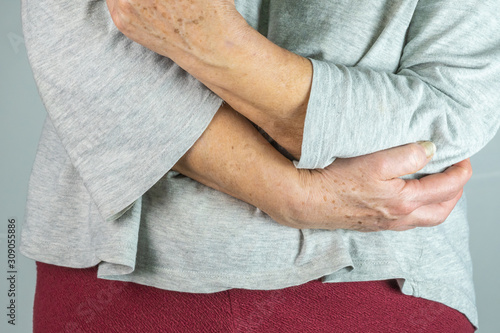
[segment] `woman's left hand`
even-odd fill
[[[129,38],[151,50],[172,59],[177,62],[180,57],[186,61],[186,57],[204,58],[207,63],[216,62],[216,53],[221,47],[225,47],[225,37],[230,35],[231,31],[237,31],[238,27],[244,27],[246,23],[236,10],[234,0],[107,0],[107,5],[113,21],[119,30]]]

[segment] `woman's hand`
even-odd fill
[[[296,157],[300,156],[303,127],[312,74],[312,66],[308,60],[278,47],[249,27],[236,10],[232,0],[183,0],[171,1],[107,0],[108,7],[115,24],[127,37],[160,54],[170,58],[201,81],[237,110],[262,128]],[[296,190],[277,197],[271,193],[256,196],[258,185],[253,192],[242,187],[240,182],[218,185],[216,180],[204,181],[207,163],[204,162],[198,175],[194,173],[189,176],[261,208],[278,222],[292,227],[334,229],[343,228],[364,231],[389,230],[405,230],[420,226],[432,226],[443,222],[456,204],[471,173],[470,163],[466,160],[451,167],[443,173],[425,177],[419,180],[402,180],[397,177],[416,172],[428,162],[421,146],[413,144],[351,159],[339,159],[325,170],[298,170]],[[267,95],[261,91],[284,91],[283,96]],[[262,72],[258,70],[264,62],[270,70]],[[263,164],[262,173],[268,172],[268,164]],[[227,170],[223,170],[223,179],[227,179]]]
[[[462,192],[462,188],[471,175],[471,166],[467,160],[449,168],[445,172],[424,177],[418,180],[404,180],[397,177],[416,172],[428,163],[434,151],[433,144],[410,144],[373,153],[369,155],[346,159],[338,159],[327,168],[319,170],[296,169],[294,165],[269,144],[249,121],[225,104],[219,110],[207,129],[194,145],[178,162],[173,169],[205,185],[228,194],[261,209],[277,222],[286,226],[303,229],[351,229],[363,231],[392,230],[405,230],[420,226],[433,226],[444,221],[454,207]]]
[[[418,179],[404,180],[398,177],[416,172],[425,166],[432,156],[434,148],[427,143],[427,150],[420,144],[411,144],[386,150],[363,156],[347,159],[338,159],[327,168],[315,170],[299,170],[300,186],[288,216],[283,219],[280,223],[299,228],[330,229],[351,229],[360,231],[401,230],[438,225],[446,220],[462,194],[464,185],[471,178],[472,170],[469,159],[463,161],[452,166],[442,173],[434,174]]]
[[[232,31],[236,31],[239,25],[247,24],[235,9],[234,0],[107,0],[108,9],[117,28],[129,38],[142,45],[160,54],[173,59],[185,59],[190,57],[203,58],[210,62],[218,57],[213,56],[224,46],[224,36],[228,36],[230,26]],[[224,64],[212,64],[216,66]]]

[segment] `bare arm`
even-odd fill
[[[207,86],[240,113],[263,129],[293,155],[299,159],[301,147],[303,128],[312,76],[312,66],[309,60],[275,45],[249,26],[234,8],[234,1],[220,0],[209,2],[205,0],[198,0],[191,3],[190,7],[185,7],[182,0],[153,6],[139,1],[125,1],[107,0],[114,21],[118,28],[131,39],[162,55],[167,56]]]
[[[348,159],[339,159],[325,170],[310,170],[296,169],[291,162],[274,149],[246,119],[226,105],[220,109],[207,129],[196,143],[175,166],[174,170],[211,187],[258,207],[280,223],[294,228],[351,229],[365,231],[390,230],[405,230],[420,226],[433,226],[445,220],[460,197],[462,187],[469,178],[471,171],[468,161],[452,167],[444,173],[425,177],[419,180],[403,180],[396,177],[416,172],[429,161],[424,145],[412,144],[364,156]]]
[[[286,222],[290,206],[298,190],[297,173],[291,162],[271,146],[249,121],[226,105],[223,105],[216,114],[208,127],[192,148],[177,162],[173,169],[212,188],[216,189],[255,206],[265,212],[279,222]]]
[[[279,222],[294,227],[371,230],[392,229],[402,230],[417,226],[434,225],[444,220],[460,197],[461,189],[470,175],[470,167],[466,161],[449,169],[445,173],[418,180],[404,181],[395,177],[416,172],[428,162],[421,146],[415,144],[352,159],[339,160],[324,170],[294,170],[292,164],[275,155],[276,151],[261,139],[262,145],[244,140],[255,136],[255,130],[247,123],[247,130],[254,130],[254,135],[243,135],[245,129],[227,119],[245,119],[223,114],[215,118],[209,129],[187,155],[177,164],[176,169],[205,184],[230,194],[262,209]],[[258,43],[267,43],[270,49],[262,54],[279,73],[264,69],[255,73],[246,66],[259,57],[250,47],[240,54],[240,47],[252,45],[252,38],[237,28],[235,38],[244,36],[246,44],[234,44],[231,38],[210,44],[210,36],[228,36],[221,28],[239,26],[230,24],[209,27],[216,29],[206,31],[196,28],[203,22],[232,16],[220,9],[218,15],[213,6],[222,1],[194,1],[207,7],[200,11],[195,10],[176,16],[175,9],[147,11],[143,17],[164,22],[162,13],[176,19],[180,26],[160,27],[159,31],[137,35],[137,21],[130,21],[130,16],[115,15],[111,6],[112,16],[120,30],[137,41],[144,37],[143,44],[161,54],[169,56],[193,74],[201,73],[198,77],[212,89],[238,107],[238,111],[257,123],[295,155],[299,156],[303,121],[310,83],[310,61],[277,47],[261,36],[254,35]],[[219,61],[220,49],[232,49],[231,56],[236,62]],[[189,40],[181,38],[176,46],[165,42],[172,31],[182,37],[190,36]],[[251,161],[262,163],[253,174],[246,154],[250,151]],[[223,83],[227,89],[209,85],[211,81]],[[237,150],[227,142],[239,142],[243,145]],[[175,7],[183,8],[183,1],[170,3]],[[268,92],[287,91],[279,97]],[[288,171],[276,174],[284,165]],[[269,188],[264,186],[270,180],[273,186]],[[129,12],[134,12],[137,8],[127,7]],[[204,16],[189,17],[201,12]],[[199,39],[204,43],[190,43]],[[191,38],[199,32],[198,38]],[[284,135],[275,134],[280,130]],[[285,164],[274,163],[280,160]],[[287,136],[293,139],[287,142]]]
[[[322,167],[333,157],[356,156],[418,140],[429,139],[434,140],[441,152],[433,164],[433,172],[471,155],[484,146],[494,134],[500,123],[498,112],[500,101],[498,97],[500,68],[500,39],[493,33],[500,28],[500,21],[491,14],[498,8],[498,3],[467,1],[458,9],[452,0],[438,1],[419,1],[414,11],[408,12],[410,23],[405,39],[397,71],[373,70],[369,66],[351,67],[325,60],[307,59],[275,45],[246,24],[231,0],[156,1],[154,6],[137,0],[126,0],[113,7],[115,0],[108,0],[115,23],[128,37],[158,53],[170,58],[201,81],[246,117],[258,125],[296,157],[301,157],[302,166],[310,168]],[[306,108],[308,114],[314,114],[309,127],[316,129],[304,132]],[[357,133],[356,146],[349,139],[349,133]],[[391,131],[382,136],[377,133],[387,132],[388,127]],[[324,143],[320,148],[314,142]]]

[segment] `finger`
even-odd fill
[[[421,206],[410,214],[394,222],[390,229],[396,231],[402,231],[418,227],[430,227],[438,225],[445,221],[449,216],[452,211],[463,194],[463,190],[460,190],[451,200],[440,203]]]
[[[405,184],[401,192],[402,197],[411,202],[419,207],[420,206],[445,202],[454,198],[463,188],[472,175],[472,170],[469,159],[456,163],[441,173],[434,174],[418,179],[405,180]]]
[[[435,151],[435,145],[429,141],[424,141],[426,142],[413,143],[380,151],[366,156],[369,163],[380,180],[388,180],[414,173],[423,168],[429,161],[432,157]]]

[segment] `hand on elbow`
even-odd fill
[[[400,231],[421,227],[435,226],[445,221],[462,195],[463,188],[473,173],[468,159],[454,165],[443,172],[418,179],[402,180],[400,176],[415,173],[426,165],[432,156],[433,151],[429,152],[421,145],[415,143],[349,159],[338,159],[327,168],[316,170],[298,170],[296,191],[291,193],[286,218],[280,223],[297,228],[330,229],[349,229],[363,231],[395,230]]]

